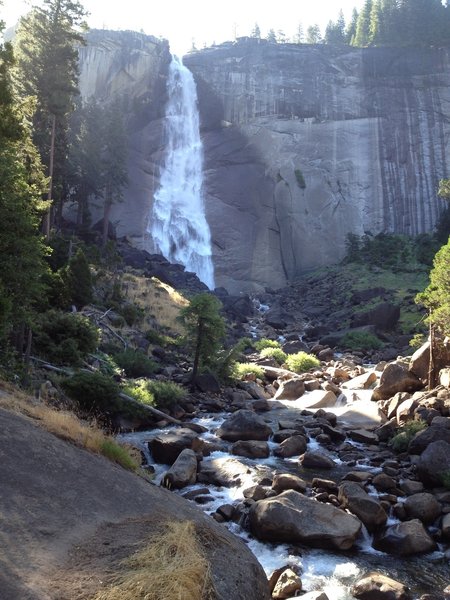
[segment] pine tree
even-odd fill
[[[48,169],[49,178],[48,197],[49,201],[55,198],[54,190],[59,190],[59,202],[62,203],[63,177],[66,157],[65,152],[68,117],[73,109],[73,98],[78,92],[78,58],[77,45],[83,42],[82,28],[85,12],[78,0],[43,0],[43,7],[35,7],[26,17],[22,18],[17,35],[18,61],[18,77],[22,94],[26,96],[36,96],[38,105],[34,121],[34,139],[39,149],[43,161]],[[50,214],[48,211],[43,230],[48,238],[50,231]]]
[[[311,44],[317,44],[321,42],[321,36],[320,27],[316,24],[312,25],[307,28],[307,32],[306,43]]]
[[[356,29],[355,35],[352,44],[354,46],[361,47],[365,47],[369,45],[370,41],[370,20],[372,8],[372,0],[366,0],[364,6],[359,14]]]
[[[251,37],[253,38],[260,39],[261,37],[261,31],[259,26],[258,23],[255,23],[253,30],[252,28]]]
[[[302,24],[303,23],[299,23],[297,27],[297,30],[295,34],[293,39],[294,43],[299,44],[303,43],[304,39],[304,32]]]
[[[342,9],[339,14],[338,18],[336,22],[330,21],[329,22],[326,28],[325,35],[325,42],[328,44],[344,44],[346,40],[345,37],[345,21]]]
[[[358,19],[358,12],[356,8],[354,8],[352,13],[352,17],[350,23],[349,23],[345,32],[345,37],[346,43],[350,45],[354,45],[354,38],[355,38]]]
[[[277,41],[276,36],[274,29],[270,29],[267,34],[266,39],[271,42],[275,42]]]

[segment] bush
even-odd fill
[[[164,347],[170,344],[176,343],[175,339],[168,335],[163,334],[151,329],[146,332],[145,335],[146,340],[153,344],[158,345]]]
[[[77,253],[70,260],[66,269],[64,270],[63,277],[67,283],[67,287],[70,295],[71,302],[79,309],[92,302],[93,296],[93,285],[91,272],[86,258],[82,250],[78,249]]]
[[[62,380],[60,384],[69,397],[76,401],[81,409],[85,412],[90,413],[95,413],[100,412],[104,414],[109,414],[112,412],[117,412],[120,407],[121,402],[119,397],[120,389],[117,383],[109,377],[99,372],[93,373],[80,372]]]
[[[132,326],[142,321],[144,314],[143,309],[134,304],[129,303],[125,304],[116,306],[116,310],[123,318],[128,326]]]
[[[118,366],[124,370],[127,377],[135,378],[142,377],[148,377],[155,373],[157,369],[157,364],[142,352],[131,349],[128,349],[114,355],[114,359]]]
[[[346,333],[341,340],[340,345],[353,350],[372,350],[379,349],[384,346],[380,339],[375,335],[369,332],[356,331]]]
[[[129,381],[123,385],[123,389],[124,393],[145,405],[155,406],[155,399],[153,393],[149,390],[148,385],[148,381],[140,379],[141,380]]]
[[[410,442],[416,434],[426,428],[427,426],[425,422],[421,420],[411,421],[401,428],[397,434],[390,440],[389,444],[395,452],[401,453],[407,450]]]
[[[281,343],[276,340],[272,340],[267,338],[263,338],[257,341],[256,341],[254,345],[256,350],[260,352],[266,348],[281,348]]]
[[[180,401],[185,396],[186,392],[181,386],[173,382],[152,380],[146,383],[146,388],[153,396],[157,407],[168,408]]]
[[[302,171],[299,169],[295,169],[294,173],[298,184],[301,189],[305,189],[306,188],[306,184]]]
[[[85,357],[96,350],[99,338],[97,329],[93,326],[87,318],[75,313],[63,313],[55,310],[51,310],[43,314],[39,319],[36,326],[34,338],[34,346],[37,354],[56,364],[67,364],[75,366],[80,366]]]
[[[260,353],[261,358],[273,358],[277,363],[281,365],[285,362],[287,358],[287,354],[280,348],[274,348],[268,347],[263,349]]]
[[[409,346],[415,350],[419,348],[425,343],[426,339],[425,335],[422,333],[416,333],[411,339],[409,342]]]
[[[320,367],[320,362],[315,356],[302,351],[299,352],[294,354],[288,355],[285,361],[288,369],[296,373],[302,373],[314,368]]]
[[[252,363],[243,363],[237,362],[233,365],[231,374],[232,378],[236,380],[240,380],[244,379],[247,375],[252,374],[256,376],[256,378],[263,379],[264,377],[264,371],[262,367],[256,364]]]
[[[236,344],[229,348],[218,351],[213,369],[216,376],[222,381],[228,381],[232,376],[234,364],[242,358],[244,351],[252,345],[252,340],[248,338],[241,338]]]

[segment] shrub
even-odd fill
[[[62,380],[61,385],[69,397],[76,401],[82,410],[89,413],[95,413],[99,411],[104,414],[108,414],[119,411],[121,402],[119,395],[120,389],[117,383],[109,377],[99,372],[92,373],[80,372]]]
[[[153,406],[155,405],[155,399],[153,394],[148,387],[148,381],[140,379],[141,380],[129,381],[123,385],[123,392],[141,403]]]
[[[150,342],[151,344],[155,344],[163,347],[172,344],[176,343],[175,339],[168,335],[163,334],[151,329],[146,332],[145,335],[146,340]]]
[[[243,363],[237,362],[233,364],[231,375],[233,379],[240,380],[244,379],[247,375],[252,374],[256,376],[257,378],[262,379],[264,378],[264,371],[262,367],[256,364],[252,363]]]
[[[63,313],[55,310],[51,310],[43,314],[38,320],[34,337],[34,346],[37,353],[52,362],[59,364],[81,365],[84,358],[90,353],[94,352],[98,343],[98,331],[87,318],[75,313]]]
[[[288,369],[296,373],[301,373],[320,366],[320,362],[315,356],[302,351],[294,354],[288,355],[285,361]]]
[[[71,302],[79,309],[93,301],[93,285],[91,272],[86,258],[82,250],[78,249],[77,253],[70,260],[66,269],[64,270],[63,277],[67,283],[67,287],[70,295]]]
[[[345,334],[341,340],[340,345],[353,350],[374,350],[383,347],[383,344],[379,338],[375,335],[369,332],[357,331],[353,331]]]
[[[117,312],[126,320],[127,325],[131,326],[143,320],[144,314],[143,309],[136,305],[131,303],[127,303],[122,305],[118,305],[116,308]]]
[[[272,340],[267,338],[263,338],[257,341],[256,341],[254,345],[256,350],[260,352],[266,348],[281,348],[281,343],[276,340]]]
[[[149,358],[142,352],[131,349],[128,349],[114,355],[114,359],[118,366],[124,370],[127,377],[135,378],[142,377],[148,377],[155,373],[157,366],[155,362]]]
[[[409,346],[413,348],[413,349],[417,349],[419,348],[425,343],[426,339],[424,334],[422,333],[416,333],[411,339],[409,342]]]
[[[186,393],[184,389],[179,385],[173,382],[152,380],[147,382],[146,386],[148,390],[153,396],[157,407],[168,408],[182,399]]]
[[[410,442],[416,434],[426,428],[427,426],[425,422],[421,420],[414,420],[416,421],[411,421],[401,428],[397,434],[390,440],[389,444],[395,452],[405,452],[408,448]]]
[[[252,346],[252,340],[248,338],[241,338],[237,343],[228,349],[224,349],[218,352],[213,370],[216,375],[220,380],[225,381],[229,380],[232,376],[234,365],[236,362],[240,360],[245,350]]]
[[[260,353],[261,358],[273,358],[277,363],[281,365],[285,362],[287,358],[287,354],[280,348],[272,348],[268,347],[263,349]]]

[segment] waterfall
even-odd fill
[[[167,154],[160,178],[160,187],[155,194],[149,228],[156,251],[160,253],[172,263],[180,263],[185,266],[186,270],[194,272],[210,289],[214,289],[214,276],[212,259],[210,230],[206,220],[202,193],[203,173],[203,149],[199,129],[199,118],[196,87],[192,74],[182,63],[180,59],[174,56],[170,64],[168,82],[168,94],[169,98],[166,109]]]

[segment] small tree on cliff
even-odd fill
[[[225,323],[224,318],[220,315],[221,303],[217,298],[208,293],[202,293],[195,296],[191,299],[190,304],[181,311],[180,318],[187,331],[188,340],[194,351],[194,362],[191,381],[194,385],[199,370],[213,366],[218,351],[225,334]]]

